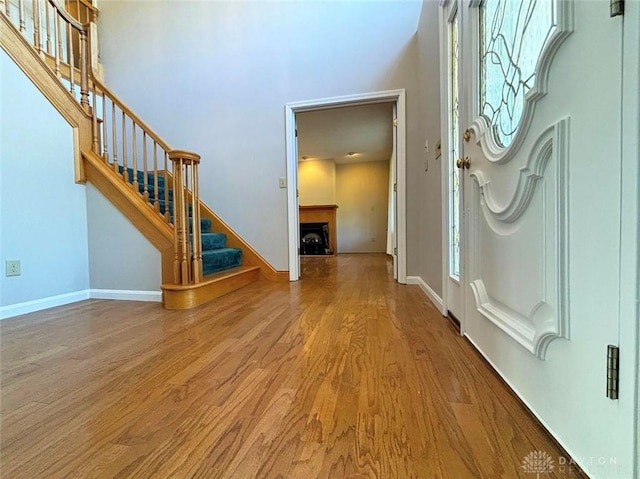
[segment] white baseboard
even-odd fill
[[[434,290],[419,276],[407,276],[407,284],[418,285],[436,307],[440,311],[443,316],[447,315],[446,311],[443,311],[444,309],[442,298],[436,294]]]
[[[122,300],[133,301],[160,302],[162,301],[162,291],[146,291],[124,290],[94,289],[90,289],[90,298],[95,299]]]
[[[6,306],[0,308],[0,320],[39,311],[80,301],[85,300],[90,298],[90,290],[84,290],[80,291],[54,296]]]
[[[109,290],[100,289],[91,289],[49,297],[11,305],[0,307],[0,320],[43,310],[76,302],[91,299],[128,300],[135,301],[158,302],[162,302],[162,291],[156,291]]]

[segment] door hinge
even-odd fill
[[[399,119],[395,118],[393,120],[393,126],[396,127],[398,126],[398,120]]]
[[[608,345],[607,354],[607,398],[614,400],[618,399],[619,389],[619,347],[612,345]]]
[[[298,131],[296,128],[295,132],[295,136],[297,139],[298,135]]]
[[[398,251],[397,247],[394,247],[394,255],[397,256],[398,252]]]
[[[296,189],[296,198],[299,198],[299,189]]]
[[[397,183],[394,183],[393,187],[393,191],[396,192],[397,192]]]
[[[610,0],[610,17],[612,17],[619,16],[624,14],[624,0]]]

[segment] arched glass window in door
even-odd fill
[[[511,143],[518,129],[524,108],[526,95],[533,87],[536,79],[535,71],[536,65],[554,25],[554,0],[485,0],[480,8],[480,113],[489,122],[495,142],[502,148],[507,148]]]

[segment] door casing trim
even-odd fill
[[[290,281],[297,281],[300,276],[300,265],[298,249],[299,239],[299,227],[297,193],[298,186],[297,169],[296,124],[295,117],[296,113],[343,107],[380,103],[395,103],[397,116],[397,153],[396,157],[397,165],[397,244],[398,282],[405,285],[407,281],[406,242],[406,150],[406,89],[401,89],[383,91],[294,102],[290,102],[285,105],[285,122],[287,181],[288,237],[289,277]]]

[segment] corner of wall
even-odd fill
[[[447,316],[447,313],[444,307],[443,300],[421,277],[417,276],[407,276],[407,284],[412,285],[418,285],[423,292],[433,304],[436,308],[443,316]]]

